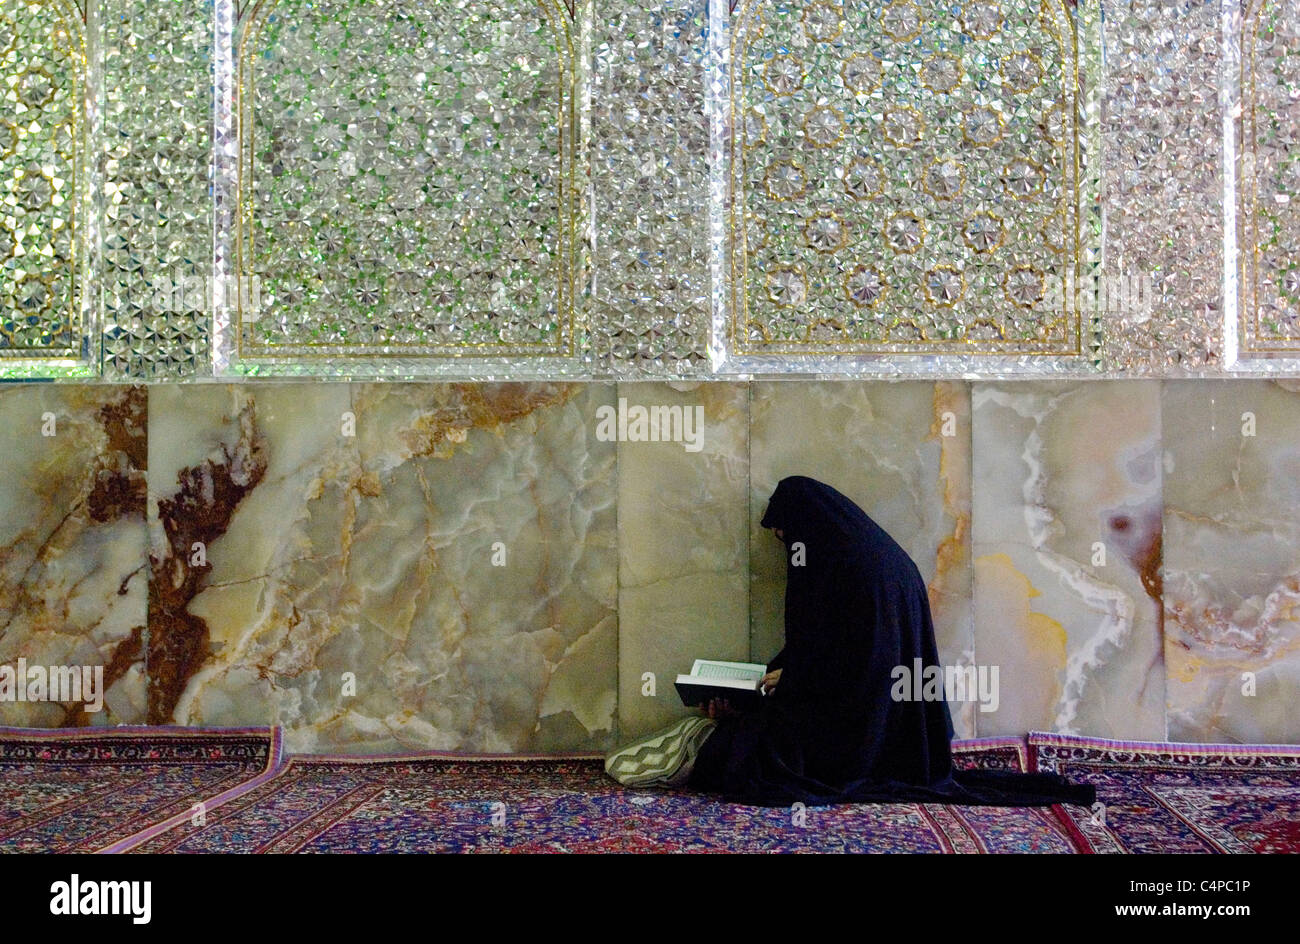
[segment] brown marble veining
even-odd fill
[[[143,722],[145,681],[143,650],[147,573],[146,526],[148,391],[140,386],[16,385],[0,389],[0,427],[6,431],[6,447],[0,456],[0,662],[13,667],[21,657],[29,665],[103,669],[103,705],[97,712],[90,701],[0,702],[0,723],[52,727]]]
[[[149,630],[147,662],[149,671],[148,720],[156,725],[172,721],[177,702],[190,680],[210,655],[210,634],[206,621],[187,610],[190,602],[202,588],[213,567],[208,557],[212,543],[224,534],[239,503],[261,480],[267,468],[266,445],[256,429],[256,406],[250,400],[237,417],[239,435],[233,447],[223,445],[221,459],[205,459],[201,464],[182,469],[176,477],[180,487],[174,496],[157,501],[158,521],[165,536],[165,546],[151,554],[152,578],[149,585]]]

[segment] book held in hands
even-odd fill
[[[696,659],[690,674],[678,674],[675,685],[683,704],[689,707],[706,707],[711,699],[725,699],[735,708],[742,710],[757,705],[765,694],[760,688],[761,680],[767,673],[766,665],[760,664]]]

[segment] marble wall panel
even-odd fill
[[[928,584],[940,655],[945,664],[968,665],[972,654],[970,595],[970,424],[968,386],[960,383],[758,382],[751,385],[751,475],[750,506],[752,658],[764,662],[782,648],[785,559],[780,542],[759,524],[776,483],[787,475],[802,474],[827,482],[854,500],[910,553]],[[953,721],[961,737],[973,734],[973,703],[953,704]]]
[[[52,727],[138,723],[145,719],[144,637],[148,572],[145,518],[147,394],[145,387],[18,385],[0,388],[0,430],[4,430],[4,448],[0,452],[0,664],[17,672],[20,658],[30,667],[89,667],[102,669],[103,709],[84,703],[16,700],[0,699],[0,725]]]
[[[207,385],[191,389],[158,387],[149,445],[155,472],[149,481],[153,567],[150,607],[150,720],[155,723],[206,724],[283,724],[295,728],[315,717],[309,703],[318,672],[302,672],[293,655],[311,651],[335,626],[343,600],[340,586],[346,534],[345,516],[359,468],[356,438],[343,435],[344,414],[352,410],[350,385]]]
[[[618,449],[619,501],[619,715],[623,737],[641,736],[686,713],[672,684],[678,672],[688,672],[694,658],[749,659],[749,386],[744,384],[620,383],[618,396],[632,406],[681,408],[703,418],[698,446],[674,442],[620,442]],[[650,696],[644,673],[654,673],[654,694]]]
[[[999,709],[954,705],[959,735],[994,735],[1048,729],[1127,739],[1295,743],[1300,735],[1291,706],[1300,694],[1300,490],[1300,383],[1203,380],[1033,383],[825,382],[558,384],[211,384],[183,387],[20,385],[0,387],[0,429],[7,431],[0,490],[0,663],[103,665],[109,682],[104,712],[0,700],[0,724],[42,726],[131,723],[284,724],[290,750],[382,753],[430,749],[507,752],[600,749],[682,715],[671,679],[697,656],[767,659],[781,647],[784,563],[779,543],[757,524],[780,477],[809,474],[844,490],[901,541],[926,577],[945,663],[999,666]],[[620,398],[629,405],[703,407],[701,446],[601,436],[599,408],[616,412]],[[655,673],[656,697],[642,695],[643,672]]]
[[[1294,382],[1232,381],[1197,383],[1183,380],[1164,385],[1165,465],[1165,609],[1169,734],[1172,740],[1204,742],[1293,743],[1300,741],[1300,717],[1294,708],[1300,696],[1300,455],[1300,385]]]
[[[612,741],[617,695],[616,444],[596,439],[596,410],[615,401],[613,385],[513,384],[463,385],[363,386],[357,402],[363,479],[350,557],[358,592],[359,635],[349,643],[359,655],[379,651],[396,693],[405,692],[425,745],[485,751],[599,749]]]
[[[155,578],[174,598],[150,617],[173,644],[158,647],[156,715],[181,723],[280,723],[290,750],[403,751],[429,749],[500,752],[586,748],[603,745],[613,733],[616,696],[615,446],[595,441],[594,409],[614,396],[612,385],[375,385],[245,385],[205,388],[206,408],[195,411],[192,390],[167,402],[169,462],[159,464],[159,482],[184,482],[175,496],[157,494]],[[210,566],[193,587],[175,577],[197,521],[207,528]]]
[[[1161,740],[1164,736],[1164,681],[1160,599],[1161,489],[1159,384],[1137,382],[976,384],[972,391],[974,472],[973,538],[976,663],[999,669],[1000,697],[997,711],[980,712],[976,728],[981,736],[1050,730],[1106,737]]]

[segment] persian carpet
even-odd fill
[[[0,852],[80,852],[109,851],[122,842],[136,842],[183,819],[187,822],[201,801],[206,811],[271,776],[280,765],[280,735],[276,729],[173,729],[120,727],[111,729],[39,730],[0,728]]]
[[[1092,810],[1069,806],[1041,808],[962,807],[933,804],[872,804],[782,809],[732,805],[706,795],[674,790],[626,790],[604,774],[602,757],[418,755],[396,757],[300,756],[283,760],[278,730],[130,728],[41,731],[0,729],[0,851],[369,852],[749,851],[990,852],[1300,852],[1300,747],[1131,743],[1047,734],[954,743],[959,767],[1054,771],[1097,786],[1100,806]]]
[[[1300,747],[1174,744],[1111,741],[1035,732],[1028,739],[1036,769],[1061,773],[1072,779],[1097,785],[1099,807],[1091,811],[1078,807],[1061,807],[1083,849],[1103,853],[1187,852],[1258,853],[1300,853]]]
[[[201,827],[184,819],[133,844],[131,852],[694,852],[719,851],[762,852],[933,852],[1076,851],[1068,822],[1057,809],[956,808],[926,803],[773,809],[734,805],[696,793],[668,790],[626,790],[604,774],[601,757],[537,758],[433,755],[415,758],[292,757],[277,776],[220,806]],[[954,744],[961,766],[1026,770],[1028,755],[1023,739],[997,738]]]

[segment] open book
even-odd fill
[[[678,674],[676,681],[676,689],[684,705],[691,707],[707,707],[709,701],[715,698],[728,700],[734,708],[743,709],[755,704],[763,695],[759,687],[761,679],[767,672],[766,665],[758,664],[696,659],[690,674]]]

